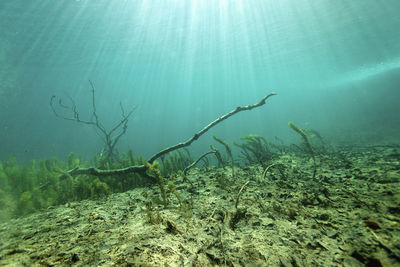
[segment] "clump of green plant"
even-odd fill
[[[241,219],[245,218],[245,217],[247,213],[247,208],[239,208],[238,210],[237,208],[233,216],[230,221],[230,225],[231,229],[235,230],[237,224]]]
[[[68,169],[70,170],[75,168],[80,167],[80,166],[83,162],[83,160],[78,154],[74,153],[70,153],[68,156],[68,160],[67,165],[68,163]]]
[[[31,213],[35,211],[34,200],[32,196],[32,192],[30,191],[26,191],[21,194],[18,200],[16,207],[15,214],[19,216]]]
[[[6,161],[0,163],[0,222],[15,217],[23,216],[36,211],[44,209],[48,207],[68,203],[74,201],[91,198],[102,198],[114,192],[119,192],[128,190],[144,183],[145,179],[138,174],[128,174],[125,180],[117,176],[95,177],[88,175],[79,175],[72,177],[67,170],[73,169],[79,167],[87,167],[88,165],[79,155],[71,153],[66,162],[61,161],[55,158],[37,161],[33,160],[26,165],[19,164],[14,156],[9,157]],[[140,157],[129,156],[129,151],[128,154],[121,154],[119,165],[128,164],[132,161],[140,161]]]
[[[252,134],[248,134],[250,135],[243,136],[239,138],[245,142],[241,144],[233,143],[241,149],[242,156],[246,159],[249,164],[256,164],[256,163],[260,164],[265,168],[267,162],[271,160],[274,154],[271,150],[267,141],[264,137],[258,135]]]
[[[190,165],[193,160],[188,149],[184,148],[185,149],[180,149],[174,152],[171,152],[166,155],[161,157],[161,164],[162,162],[161,168],[160,168],[163,175],[168,176],[183,170],[189,165]]]
[[[111,192],[110,187],[105,182],[101,181],[100,180],[97,176],[92,182],[93,186],[91,188],[91,197],[94,198],[100,198],[109,195]]]
[[[187,230],[190,224],[190,219],[192,218],[193,214],[193,201],[190,199],[184,199],[182,198],[173,182],[176,178],[173,174],[170,179],[171,179],[168,183],[168,187],[170,192],[176,197],[179,203],[178,213],[185,219],[186,223],[186,228]],[[181,175],[185,181],[185,176],[186,180],[190,182],[187,178],[185,174],[181,171],[179,171],[180,175]]]
[[[12,198],[12,196],[0,188],[0,222],[5,221],[12,217],[13,213],[13,210],[15,210],[15,203]]]
[[[3,165],[0,161],[0,221],[3,221],[11,217],[12,213],[12,210],[14,210],[14,206],[15,204],[12,197],[11,192],[11,187],[10,189],[8,178],[4,171]]]
[[[152,202],[150,201],[146,203],[146,210],[147,222],[153,225],[160,224],[162,222],[162,218],[159,212],[155,212],[154,214],[152,207]]]
[[[1,182],[4,186],[2,188],[4,201],[8,204],[5,206],[0,206],[1,213],[6,212],[12,216],[22,216],[47,207],[57,203],[54,193],[57,189],[57,174],[51,170],[54,165],[62,165],[58,160],[52,159],[41,161],[37,165],[36,161],[32,161],[26,166],[19,165],[15,157],[11,156],[9,159],[1,164],[0,176]]]
[[[155,178],[158,184],[160,189],[164,207],[166,207],[168,204],[168,200],[164,184],[163,177],[161,174],[160,170],[158,168],[158,162],[156,161],[152,164],[151,164],[148,162],[145,163],[149,171],[154,174],[154,178]]]

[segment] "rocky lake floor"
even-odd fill
[[[364,148],[342,148],[339,152],[317,155],[317,173],[313,179],[313,161],[306,155],[287,153],[273,158],[264,166],[255,164],[241,167],[209,168],[192,168],[186,175],[179,175],[163,179],[174,184],[170,188],[165,184],[168,203],[163,203],[158,184],[153,184],[122,193],[113,194],[101,199],[73,202],[5,222],[0,224],[0,266],[237,266],[400,266],[400,151],[399,147],[377,146]]]

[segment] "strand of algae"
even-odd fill
[[[212,137],[218,142],[224,146],[231,160],[232,176],[233,177],[235,177],[234,168],[234,162],[232,153],[231,149],[227,143],[223,140],[215,136]]]
[[[217,160],[222,167],[223,168],[225,169],[224,163],[222,159],[221,153],[212,145],[210,145],[210,147],[214,153],[217,159]]]
[[[316,169],[317,169],[316,165],[315,154],[310,142],[309,141],[307,136],[302,129],[301,129],[292,122],[290,121],[289,120],[288,124],[290,127],[300,135],[301,135],[311,156],[313,160],[313,164],[314,168],[313,175],[312,179],[314,179],[316,175]]]

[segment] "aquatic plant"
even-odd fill
[[[314,169],[312,178],[314,179],[316,175],[317,167],[316,163],[315,154],[310,142],[307,136],[304,131],[294,124],[293,122],[289,121],[288,124],[290,127],[292,129],[300,135],[303,139],[304,143],[306,146],[312,158],[313,162]]]
[[[0,162],[0,189],[2,189],[7,191],[11,190],[10,189],[8,178],[4,170],[3,164],[4,163]]]
[[[247,208],[242,208],[244,209],[237,209],[233,215],[233,217],[231,216],[229,221],[229,225],[233,231],[234,229],[235,231],[237,223],[246,216],[247,212]]]
[[[163,175],[167,176],[171,174],[176,173],[180,170],[183,170],[193,161],[189,151],[188,150],[184,148],[185,153],[180,149],[179,149],[175,152],[171,152],[166,155],[164,155],[160,157],[162,164],[160,169]]]
[[[80,166],[82,161],[81,157],[75,153],[70,153],[68,156],[68,169],[71,169],[76,168]]]
[[[243,184],[238,193],[236,198],[235,205],[236,210],[238,207],[239,202],[241,194],[246,186],[247,186],[250,181],[247,181],[247,182]]]
[[[210,145],[211,150],[213,151],[216,157],[218,163],[218,167],[221,167],[225,169],[225,164],[221,154],[218,149],[217,149],[212,145]]]
[[[232,176],[233,177],[235,176],[234,169],[234,161],[231,149],[227,142],[215,136],[213,136],[214,140],[215,140],[224,146],[228,155],[231,160]]]
[[[106,183],[102,181],[97,177],[92,181],[91,192],[90,196],[93,198],[98,198],[109,195],[111,192],[110,188]]]
[[[0,221],[6,220],[12,217],[19,217],[51,206],[68,203],[73,201],[91,198],[95,199],[104,197],[114,192],[119,192],[128,190],[149,183],[148,179],[136,173],[127,173],[122,180],[119,176],[109,176],[95,177],[84,174],[78,175],[73,177],[67,170],[71,167],[75,168],[84,167],[88,165],[79,155],[71,153],[66,163],[55,158],[37,161],[33,160],[26,165],[21,165],[14,156],[10,156],[5,162],[0,162]],[[120,158],[122,161],[118,163],[118,167],[124,167],[132,163],[129,158],[137,163],[140,162],[140,157],[129,156],[123,153]]]
[[[175,186],[172,181],[169,181],[168,183],[168,187],[170,191],[171,192],[175,195],[178,200],[180,205],[182,204],[182,199]]]
[[[216,155],[217,158],[219,158],[221,157],[218,151],[215,149],[216,150],[209,151],[203,154],[195,161],[194,161],[184,169],[182,175],[184,176],[184,180],[186,178],[186,174],[190,168],[194,167],[198,162],[204,159],[206,159],[206,156],[212,154]],[[215,147],[211,146],[212,149]],[[179,175],[179,172],[178,173]]]
[[[153,213],[152,204],[152,202],[150,201],[146,203],[145,208],[146,210],[147,222],[153,225],[154,225],[158,224],[162,222],[162,218],[159,212]]]
[[[156,161],[152,164],[151,164],[148,162],[145,163],[145,164],[149,171],[153,173],[156,180],[158,184],[160,189],[164,207],[165,207],[168,205],[168,201],[165,189],[163,178],[159,169],[158,168],[158,162]]]
[[[24,215],[45,207],[55,202],[46,193],[50,191],[55,185],[53,182],[53,178],[58,179],[58,175],[48,170],[45,161],[40,161],[38,167],[35,161],[31,161],[27,166],[23,166],[19,165],[15,157],[11,156],[9,159],[1,164],[0,173],[1,194],[0,198],[4,205],[0,205],[0,213],[4,214],[6,213],[10,216],[19,216]],[[54,159],[48,161],[47,165],[54,161]]]
[[[272,159],[274,153],[270,150],[269,145],[267,141],[264,137],[258,135],[252,134],[248,134],[250,135],[243,136],[239,138],[245,142],[241,144],[233,143],[237,146],[241,148],[241,153],[250,165],[256,163],[261,164],[265,168],[266,163]]]

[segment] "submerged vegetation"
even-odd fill
[[[65,170],[91,165],[76,154],[70,154],[67,163],[55,158],[37,161],[33,160],[26,166],[19,164],[14,156],[9,157],[9,159],[0,163],[0,220],[5,220],[11,217],[16,217],[25,215],[52,206],[68,203],[74,201],[91,198],[99,198],[115,192],[122,192],[147,183],[149,180],[137,174],[128,174],[123,177],[114,176],[96,177],[88,175],[82,175],[72,176]],[[119,160],[113,163],[111,167],[118,168],[124,167],[143,162],[141,157],[135,157],[131,151],[119,155]],[[102,162],[100,155],[96,155],[92,161],[95,166],[101,166]]]
[[[303,130],[289,121],[289,126],[302,136],[302,143],[288,147],[281,140],[278,144],[268,141],[262,136],[251,134],[241,137],[242,143],[233,143],[239,148],[240,156],[236,161],[232,150],[228,143],[215,135],[213,139],[224,147],[225,153],[221,153],[216,147],[210,145],[211,151],[205,153],[196,160],[193,159],[187,147],[212,127],[240,111],[249,110],[264,105],[266,100],[275,93],[270,94],[265,97],[257,104],[239,107],[213,121],[187,141],[165,149],[159,152],[147,160],[139,156],[135,156],[131,150],[125,153],[119,153],[115,146],[120,137],[126,132],[128,119],[134,109],[126,115],[121,105],[122,119],[110,131],[106,131],[98,117],[96,111],[94,85],[90,82],[92,90],[92,113],[94,120],[86,121],[81,119],[73,100],[69,106],[58,100],[58,108],[69,110],[72,114],[71,118],[60,115],[56,109],[55,96],[51,98],[50,105],[55,115],[64,119],[91,125],[97,128],[104,134],[107,153],[96,154],[90,162],[83,160],[79,155],[71,153],[66,162],[55,158],[37,161],[33,160],[26,166],[20,165],[15,157],[11,157],[0,164],[0,220],[3,221],[13,217],[19,217],[54,206],[84,199],[98,199],[117,192],[124,192],[140,186],[146,186],[156,182],[161,190],[159,196],[151,198],[151,202],[157,203],[167,207],[170,202],[170,194],[175,195],[181,207],[187,206],[173,180],[178,176],[190,185],[191,191],[195,190],[194,183],[187,178],[187,172],[202,160],[203,167],[210,168],[214,163],[225,169],[225,165],[231,165],[231,176],[224,172],[216,175],[216,180],[224,190],[229,192],[233,190],[230,185],[235,181],[235,162],[240,166],[260,165],[264,171],[260,181],[265,180],[266,174],[271,175],[277,171],[285,178],[289,175],[285,173],[286,165],[279,163],[272,163],[277,156],[291,153],[308,152],[313,160],[314,171],[312,177],[315,178],[317,168],[314,149],[322,154],[327,152],[326,145],[319,133],[314,130]],[[111,135],[120,128],[121,130],[117,136]],[[313,139],[319,140],[318,144],[310,144]],[[239,201],[240,192],[236,202],[236,209]],[[157,157],[161,160],[160,164],[156,161]]]
[[[156,161],[150,164],[145,174],[139,177],[78,175],[74,177],[64,170],[74,166],[88,164],[72,153],[67,163],[52,159],[21,167],[13,157],[1,164],[1,188],[10,191],[1,195],[2,212],[14,207],[14,216],[26,215],[39,209],[38,203],[48,200],[48,205],[56,205],[57,200],[67,204],[51,208],[0,225],[0,238],[2,242],[0,253],[0,263],[13,265],[78,265],[93,266],[114,263],[118,265],[144,265],[155,262],[178,265],[183,261],[187,266],[236,265],[249,265],[262,266],[265,261],[275,266],[309,266],[337,265],[342,266],[396,266],[400,260],[400,251],[397,245],[400,235],[399,227],[400,182],[400,147],[340,148],[341,152],[321,153],[317,155],[321,159],[317,179],[312,179],[313,164],[307,151],[301,149],[301,145],[282,147],[282,153],[276,153],[265,168],[259,163],[236,164],[235,177],[230,176],[230,168],[223,169],[212,166],[193,167],[170,175],[163,175],[163,165]],[[144,183],[122,193],[110,194],[119,190],[118,184],[124,181],[138,182],[141,178]],[[129,153],[119,156],[129,166]],[[216,163],[213,150],[205,156]],[[96,200],[82,200],[77,196],[85,196]],[[14,196],[11,192],[12,187],[19,193]]]
[[[399,236],[394,227],[400,223],[396,218],[399,214],[399,152],[397,148],[381,150],[388,154],[379,159],[368,150],[366,153],[349,149],[335,151],[316,130],[301,129],[290,121],[288,126],[302,137],[298,144],[287,145],[276,136],[274,143],[259,135],[251,134],[241,137],[235,151],[221,138],[214,136],[217,146],[210,145],[211,150],[194,159],[186,147],[215,125],[240,111],[262,106],[271,93],[256,104],[237,108],[209,124],[187,141],[165,149],[146,159],[129,151],[120,153],[113,144],[106,153],[97,154],[89,162],[72,152],[65,162],[55,158],[31,162],[26,165],[19,164],[14,156],[0,163],[0,222],[19,217],[16,222],[22,223],[30,213],[45,214],[46,225],[39,225],[36,232],[13,230],[9,233],[0,227],[0,233],[9,242],[19,238],[29,249],[9,248],[14,245],[5,245],[4,253],[0,254],[0,263],[3,259],[20,260],[13,255],[31,251],[40,251],[29,258],[31,263],[47,265],[58,263],[69,265],[78,262],[83,265],[100,265],[110,259],[117,265],[142,265],[161,257],[166,262],[187,265],[220,265],[233,266],[248,263],[256,265],[270,261],[275,265],[290,266],[323,265],[320,255],[331,258],[342,256],[329,264],[357,261],[365,264],[400,261],[400,252],[391,240]],[[62,245],[54,249],[57,257],[43,255],[48,232],[61,236],[49,239]],[[381,253],[372,257],[365,251],[357,248],[356,238],[364,238],[359,241],[367,250]],[[73,252],[57,239],[65,240],[64,234],[73,240]],[[372,247],[366,240],[370,233],[379,246]],[[126,129],[124,114],[124,119],[117,125],[123,125],[122,134]],[[381,195],[384,205],[376,202],[376,197]],[[73,120],[80,122],[79,114],[75,113]],[[32,214],[33,223],[42,220]],[[114,251],[113,244],[125,244]],[[372,163],[376,165],[376,169],[365,168]],[[88,250],[95,259],[85,257]],[[387,231],[378,234],[374,232],[383,228]],[[73,236],[72,232],[81,232],[80,236]],[[75,230],[66,232],[73,225]],[[352,247],[343,246],[344,241]]]
[[[0,204],[0,220],[5,220],[11,217],[16,217],[28,214],[48,207],[88,198],[99,198],[114,192],[122,192],[155,180],[159,185],[161,192],[162,202],[165,207],[169,204],[164,183],[163,175],[170,175],[180,172],[185,176],[185,172],[189,166],[193,166],[189,151],[185,150],[186,154],[181,151],[193,142],[215,125],[240,112],[263,106],[268,98],[275,95],[275,93],[268,94],[256,104],[239,107],[213,121],[187,141],[165,149],[157,153],[147,160],[134,156],[132,150],[125,153],[119,154],[116,145],[119,139],[126,133],[128,120],[134,108],[126,115],[121,104],[122,119],[110,130],[106,130],[102,124],[97,114],[95,96],[95,88],[90,80],[92,99],[92,120],[82,120],[73,99],[70,99],[70,105],[66,104],[59,98],[53,95],[50,100],[50,106],[54,114],[62,119],[95,126],[103,135],[105,143],[104,153],[95,156],[91,164],[85,161],[76,154],[70,154],[67,163],[54,158],[37,162],[33,160],[27,167],[19,165],[15,157],[11,157],[6,161],[0,164]],[[219,142],[224,144],[232,161],[232,174],[234,161],[229,147],[220,139],[215,138]],[[73,115],[61,115],[57,109],[65,110]],[[155,159],[161,158],[163,164],[160,169]],[[171,183],[170,188],[177,197],[178,193]],[[149,175],[146,170],[150,171],[153,176]],[[220,152],[213,151],[216,156]],[[164,158],[168,155],[168,159]]]
[[[213,155],[209,160],[203,162],[204,167],[209,168],[213,164],[225,164],[226,161],[217,149],[212,150],[202,155],[197,160],[193,160],[188,150],[171,152],[161,158],[161,164],[155,161],[151,164],[140,156],[135,156],[131,150],[125,153],[116,153],[114,160],[111,164],[104,164],[104,155],[96,154],[91,161],[86,161],[77,154],[71,153],[65,162],[56,158],[37,161],[33,160],[28,165],[21,165],[13,155],[6,161],[0,163],[0,222],[10,218],[23,216],[50,207],[86,199],[97,199],[105,197],[113,193],[122,192],[157,182],[160,189],[160,200],[156,203],[161,203],[166,207],[169,202],[167,190],[179,199],[179,192],[173,183],[174,177],[179,176],[193,188],[192,182],[186,178],[186,173],[200,161]],[[149,171],[142,173],[131,173],[99,176],[87,174],[72,175],[67,171],[92,166],[103,170],[120,169],[143,164]],[[216,180],[227,186],[235,178],[233,169],[234,157],[229,145],[221,139],[214,137],[220,143],[224,145],[229,162],[232,162],[232,176],[229,178],[223,175]],[[263,146],[253,146],[252,151],[256,155],[260,155],[265,152]],[[180,205],[185,205],[181,198]],[[245,164],[254,164],[254,162],[248,162]]]
[[[265,138],[258,135],[251,134],[240,138],[244,143],[234,143],[239,149],[236,157],[228,144],[219,137],[213,137],[219,143],[223,145],[225,153],[222,153],[213,146],[211,151],[205,153],[195,160],[191,156],[189,150],[182,149],[162,155],[160,164],[156,161],[150,163],[140,156],[135,156],[131,150],[123,153],[115,152],[114,161],[110,164],[104,160],[104,154],[96,154],[91,161],[86,161],[76,154],[72,152],[65,162],[55,158],[37,161],[33,160],[28,165],[22,165],[18,163],[16,158],[12,156],[7,160],[0,163],[0,221],[4,221],[10,218],[22,216],[51,207],[85,199],[97,199],[106,197],[113,193],[122,192],[156,183],[161,191],[159,195],[148,200],[154,205],[161,204],[166,208],[171,201],[171,193],[179,201],[179,205],[183,207],[188,204],[181,198],[181,193],[174,183],[175,177],[181,177],[185,183],[190,185],[190,191],[195,191],[195,184],[187,178],[187,172],[201,161],[206,169],[211,168],[213,164],[222,167],[231,165],[231,176],[222,171],[215,177],[221,188],[229,192],[233,190],[230,185],[236,180],[234,174],[234,162],[243,168],[256,165],[262,166],[263,174],[259,181],[265,180],[267,176],[274,176],[289,177],[285,170],[290,166],[280,163],[273,163],[276,158],[291,154],[306,155],[311,144],[305,145],[301,143],[289,146],[279,143],[267,142]],[[147,172],[138,172],[108,175],[73,174],[68,170],[83,169],[93,166],[104,171],[116,169],[123,169],[139,165],[146,165]],[[314,145],[323,157],[329,154],[323,154],[321,146]],[[345,162],[345,157],[339,153],[341,157]],[[307,146],[303,151],[302,146]]]
[[[253,134],[249,134],[240,138],[240,139],[245,142],[241,144],[235,143],[241,150],[240,152],[242,157],[247,161],[247,164],[261,164],[265,168],[267,163],[272,159],[275,153],[271,148],[272,146],[270,142],[269,144],[264,137],[257,135]],[[279,145],[275,145],[275,147],[277,146]]]

